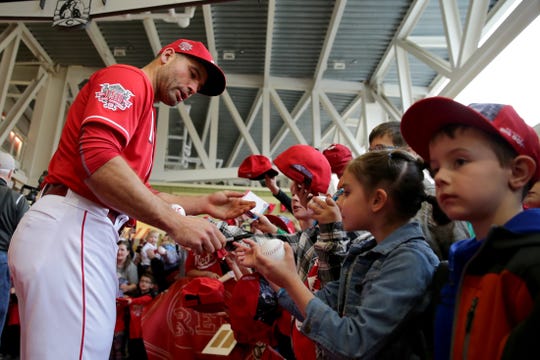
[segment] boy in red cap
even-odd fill
[[[448,98],[436,97],[422,100],[412,105],[402,117],[401,131],[406,141],[428,164],[435,180],[437,200],[442,209],[451,219],[470,221],[477,237],[455,243],[450,247],[448,283],[443,287],[436,315],[435,338],[435,359],[511,359],[540,358],[540,348],[537,343],[540,326],[540,209],[523,210],[522,201],[531,185],[540,179],[540,145],[535,131],[527,125],[511,106],[496,104],[472,104],[467,107]]]

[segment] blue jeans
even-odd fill
[[[0,341],[4,326],[8,309],[10,296],[10,289],[11,285],[10,280],[10,276],[8,264],[8,259],[7,252],[3,251],[0,251]]]

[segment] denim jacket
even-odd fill
[[[315,298],[308,303],[301,331],[319,345],[324,351],[327,358],[338,358],[355,359],[395,357],[406,358],[412,334],[401,325],[413,323],[414,315],[423,311],[430,298],[425,294],[439,260],[428,245],[419,224],[412,222],[402,226],[374,247],[369,247],[369,242],[353,245],[343,264],[340,279],[329,283],[315,294]],[[301,320],[302,317],[286,293],[279,295],[279,303]]]

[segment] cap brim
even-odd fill
[[[249,178],[252,180],[263,180],[267,174],[271,177],[274,177],[278,175],[278,173],[276,170],[272,169],[271,169],[264,172],[259,175]]]
[[[222,94],[225,89],[226,85],[226,79],[224,74],[222,70],[216,65],[212,63],[200,58],[195,58],[199,61],[205,66],[207,73],[207,80],[203,86],[198,93],[209,96],[216,96]]]
[[[421,100],[413,104],[404,114],[401,121],[401,132],[403,137],[407,143],[425,162],[429,162],[429,145],[433,135],[446,125],[453,124],[462,124],[480,129],[490,133],[498,134],[498,132],[488,119],[484,118],[482,115],[471,108],[448,98],[440,97],[434,97]]]

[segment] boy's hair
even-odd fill
[[[488,145],[496,156],[501,167],[506,168],[510,167],[513,160],[518,154],[513,147],[500,136],[496,134],[481,132],[488,141]],[[433,136],[432,141],[443,135],[453,139],[457,137],[459,133],[471,128],[476,129],[475,127],[461,124],[449,124],[438,130]],[[522,200],[523,200],[534,183],[531,180],[522,190]],[[431,171],[428,164],[428,169]]]
[[[406,147],[408,146],[403,137],[401,133],[400,125],[400,121],[392,121],[388,122],[385,122],[378,125],[370,132],[368,140],[370,145],[374,139],[388,135],[391,135],[393,145],[397,147]]]
[[[434,97],[421,100],[412,105],[405,113],[402,118],[401,127],[402,134],[409,146],[427,162],[429,162],[429,144],[436,134],[449,124],[458,124],[475,128],[489,135],[499,160],[506,161],[507,151],[497,148],[506,142],[515,152],[512,159],[519,155],[525,155],[531,157],[536,162],[536,170],[529,183],[532,184],[540,179],[540,142],[536,133],[516,112],[511,106],[498,104],[472,104],[466,106],[448,98],[440,97]]]
[[[147,239],[152,235],[154,234],[158,236],[159,239],[160,232],[156,230],[149,230],[145,236],[145,239]]]
[[[495,134],[489,133],[484,133],[485,137],[488,139],[488,143],[490,147],[495,154],[501,166],[505,167],[510,165],[511,161],[519,154],[500,136]],[[437,138],[442,134],[452,139],[455,139],[458,133],[470,128],[475,128],[475,127],[462,124],[450,124],[446,125],[437,131],[433,136],[432,141]]]
[[[436,222],[441,224],[450,221],[440,210],[433,196],[429,196],[425,193],[423,168],[425,168],[422,161],[406,151],[400,150],[382,150],[380,151],[368,152],[355,159],[348,165],[347,170],[350,173],[370,192],[379,187],[384,188],[395,207],[395,215],[400,218],[405,219],[412,218],[419,210],[423,201],[427,201],[434,206],[434,218]]]
[[[148,278],[151,282],[153,284],[155,284],[155,279],[153,275],[149,272],[144,272],[140,277],[139,281],[144,277]]]

